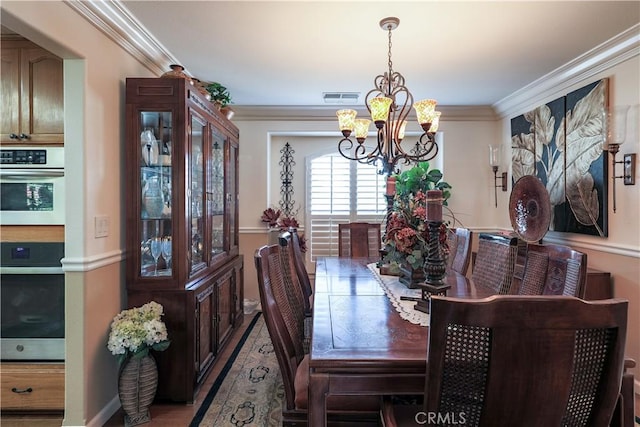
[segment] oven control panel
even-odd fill
[[[43,149],[23,150],[25,149],[2,149],[0,152],[0,164],[5,165],[25,164],[46,165],[47,163],[47,151]]]

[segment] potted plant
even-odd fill
[[[388,222],[384,245],[386,252],[382,263],[392,266],[392,271],[403,270],[405,274],[411,273],[408,282],[422,279],[422,267],[426,258],[429,235],[427,227],[426,214],[426,197],[427,191],[436,189],[442,191],[445,207],[451,194],[450,191],[451,187],[448,183],[441,180],[443,175],[439,169],[430,169],[428,162],[422,162],[396,176],[396,189],[393,210]],[[445,221],[441,226],[440,233],[440,243],[445,256],[448,254],[447,236],[449,221]]]
[[[207,84],[205,88],[211,96],[211,100],[218,109],[225,114],[226,114],[228,119],[230,119],[229,112],[233,111],[227,106],[232,102],[232,98],[227,88],[221,84],[217,82],[212,82]],[[231,112],[231,117],[233,115]]]

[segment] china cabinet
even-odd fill
[[[138,306],[153,300],[163,305],[171,345],[166,351],[155,354],[159,370],[158,399],[191,402],[199,386],[206,377],[229,336],[242,323],[243,279],[243,260],[238,248],[238,129],[219,112],[188,80],[172,78],[128,78],[126,82],[126,105],[127,257],[126,270],[129,307]]]
[[[1,56],[2,60],[0,96],[3,114],[0,120],[0,142],[8,144],[64,144],[63,73],[63,60],[28,40],[7,35],[2,38]]]

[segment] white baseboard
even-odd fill
[[[87,427],[100,427],[106,424],[109,419],[120,409],[121,405],[118,395],[116,395],[99,413],[86,424]]]

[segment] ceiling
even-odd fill
[[[380,19],[390,16],[399,17],[400,25],[392,34],[392,68],[405,76],[407,86],[416,99],[435,98],[441,105],[454,106],[491,105],[640,22],[640,2],[636,1],[408,1],[125,1],[121,2],[131,13],[186,69],[189,74],[204,81],[217,81],[228,87],[237,106],[324,106],[323,92],[360,92],[360,105],[366,93],[373,88],[374,77],[388,70],[388,36],[379,26]]]

